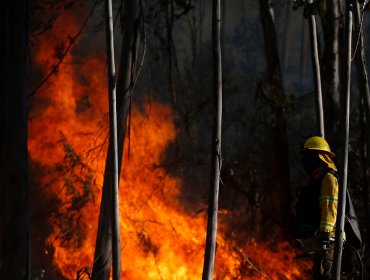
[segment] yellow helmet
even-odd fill
[[[324,138],[318,136],[315,136],[308,138],[304,144],[303,148],[306,150],[315,150],[319,152],[322,152],[329,155],[332,159],[333,157],[334,159],[335,155],[331,150],[328,143],[327,142]]]

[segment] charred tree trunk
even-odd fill
[[[280,63],[277,46],[278,46],[277,37],[275,27],[274,12],[270,0],[260,0],[259,3],[260,14],[264,37],[265,53],[267,65],[267,70],[268,94],[271,105],[273,123],[271,127],[271,138],[274,152],[273,159],[273,166],[272,177],[274,197],[274,211],[278,215],[277,219],[284,225],[287,225],[289,219],[290,201],[290,183],[288,145],[286,131],[286,124],[284,108],[285,96],[283,88],[283,82],[280,67]]]
[[[207,235],[202,278],[204,280],[213,280],[214,263],[216,248],[217,222],[218,214],[218,207],[219,187],[221,167],[221,139],[222,117],[222,66],[220,26],[221,19],[220,0],[213,0],[212,29],[213,53],[213,75],[215,102],[216,108],[214,118],[214,125],[212,149],[211,177],[208,210]]]
[[[306,71],[305,72],[306,67],[305,62],[306,62],[307,44],[307,38],[306,25],[306,21],[303,21],[302,25],[301,42],[300,55],[301,53],[300,60],[300,80],[302,81],[303,77],[304,78]]]
[[[113,22],[112,13],[112,0],[105,0],[106,16],[106,45],[107,51],[108,73],[109,110],[109,141],[112,152],[111,164],[112,168],[109,172],[112,173],[112,184],[107,186],[107,187],[111,188],[112,195],[111,200],[112,213],[111,217],[112,237],[112,258],[113,262],[112,267],[113,280],[117,280],[121,279],[121,268],[120,245],[119,211],[119,195],[118,191],[119,187],[118,164],[117,128],[116,86],[115,67],[114,44]]]
[[[360,154],[362,173],[362,189],[361,194],[364,207],[365,217],[364,221],[369,221],[370,219],[370,202],[369,179],[369,150],[368,141],[370,133],[368,125],[368,121],[364,112],[366,109],[364,103],[361,98],[359,102],[360,110],[360,125],[361,131]],[[370,223],[366,222],[364,226],[365,237],[364,244],[370,244]],[[366,259],[368,259],[369,254],[369,250],[366,245],[363,255],[364,266],[366,272],[368,269],[368,265],[366,265]]]
[[[26,21],[27,16],[26,1],[21,0],[3,2],[0,12],[0,35],[3,41],[0,45],[0,78],[1,82],[0,107],[0,279],[28,280],[29,274],[29,237],[28,204],[27,165],[27,110],[26,69],[27,26]]]
[[[363,143],[362,145],[361,154],[363,173],[363,192],[362,190],[366,214],[367,222],[370,218],[369,188],[369,167],[370,138],[370,132],[369,128],[370,118],[370,94],[369,83],[366,65],[366,57],[364,48],[363,35],[362,31],[364,18],[361,16],[360,5],[357,1],[355,8],[354,15],[354,20],[356,29],[356,33],[358,37],[358,44],[356,52],[355,63],[358,80],[358,84],[361,98],[360,105],[361,108],[364,113],[365,117],[363,118],[361,113],[361,126]],[[367,244],[370,244],[370,224],[366,222]]]
[[[126,123],[131,101],[131,97],[134,78],[133,76],[138,44],[140,22],[139,17],[139,5],[137,0],[133,1],[125,1],[124,9],[123,36],[123,40],[120,64],[120,70],[117,83],[117,109],[118,125],[117,129],[118,149],[118,172],[120,173],[122,162],[122,156],[124,148],[124,141],[126,130]],[[97,237],[94,258],[94,262],[92,276],[93,279],[105,280],[109,279],[112,249],[111,236],[112,231],[111,218],[111,204],[112,190],[110,187],[113,182],[112,164],[113,150],[110,143],[109,143],[105,169],[104,178]]]
[[[199,12],[198,10],[199,16],[199,20],[198,18],[199,24],[199,29],[198,34],[199,32],[198,45],[198,62],[197,66],[198,72],[197,70],[198,78],[197,82],[200,86],[200,89],[202,93],[204,90],[203,76],[205,63],[204,54],[204,45],[203,40],[204,42],[203,33],[203,29],[205,13],[205,7],[204,9],[205,3],[203,3],[207,1],[201,0],[199,0],[198,7],[199,5]]]
[[[290,22],[290,15],[291,11],[290,2],[288,1],[286,2],[285,13],[285,18],[286,18],[284,27],[284,31],[283,50],[282,54],[283,68],[283,69],[284,74],[287,68],[288,68],[289,58],[290,35],[290,30],[292,26]]]
[[[339,29],[340,25],[339,0],[326,0],[326,11],[325,15],[322,19],[322,24],[323,28],[325,45],[322,60],[322,78],[323,104],[326,117],[325,120],[325,125],[327,137],[330,143],[333,143],[334,149],[336,151],[335,143],[337,143],[335,135],[337,135],[339,125],[337,116],[339,111],[340,103],[340,86],[339,82],[340,78],[339,49],[338,50],[339,42]]]
[[[173,0],[169,0],[166,4],[166,14],[167,36],[167,41],[168,63],[168,72],[169,90],[172,97],[172,101],[175,105],[176,101],[176,93],[174,77],[173,72],[173,59],[174,55],[173,50],[174,52],[173,45],[173,37],[174,15],[174,5]]]
[[[363,36],[361,27],[363,23],[362,22],[363,18],[361,18],[360,5],[359,3],[356,3],[356,8],[354,12],[355,17],[355,21],[356,31],[358,38],[358,45],[354,47],[356,47],[356,52],[355,63],[358,79],[359,89],[361,97],[363,99],[365,110],[365,114],[368,125],[370,122],[370,93],[368,76],[366,62],[366,57],[364,47]],[[368,148],[370,148],[370,139],[367,138]]]

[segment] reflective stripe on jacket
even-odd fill
[[[337,179],[333,174],[327,172],[324,176],[321,185],[320,197],[319,198],[321,212],[320,227],[320,231],[325,232],[329,232],[331,237],[335,237],[335,226],[337,214],[338,198],[338,191],[339,189]]]

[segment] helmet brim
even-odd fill
[[[324,150],[317,148],[305,148],[301,151],[314,151],[318,153],[326,154],[331,158],[335,158],[336,156],[333,152]]]

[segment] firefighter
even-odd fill
[[[314,267],[313,266],[314,279],[330,279],[333,261],[336,215],[337,217],[338,194],[337,169],[332,159],[336,157],[323,137],[315,136],[309,138],[304,144],[302,152],[302,160],[305,170],[309,176],[309,180],[305,187],[301,191],[296,206],[296,211],[300,238],[305,238],[311,240],[311,244],[315,244]]]

